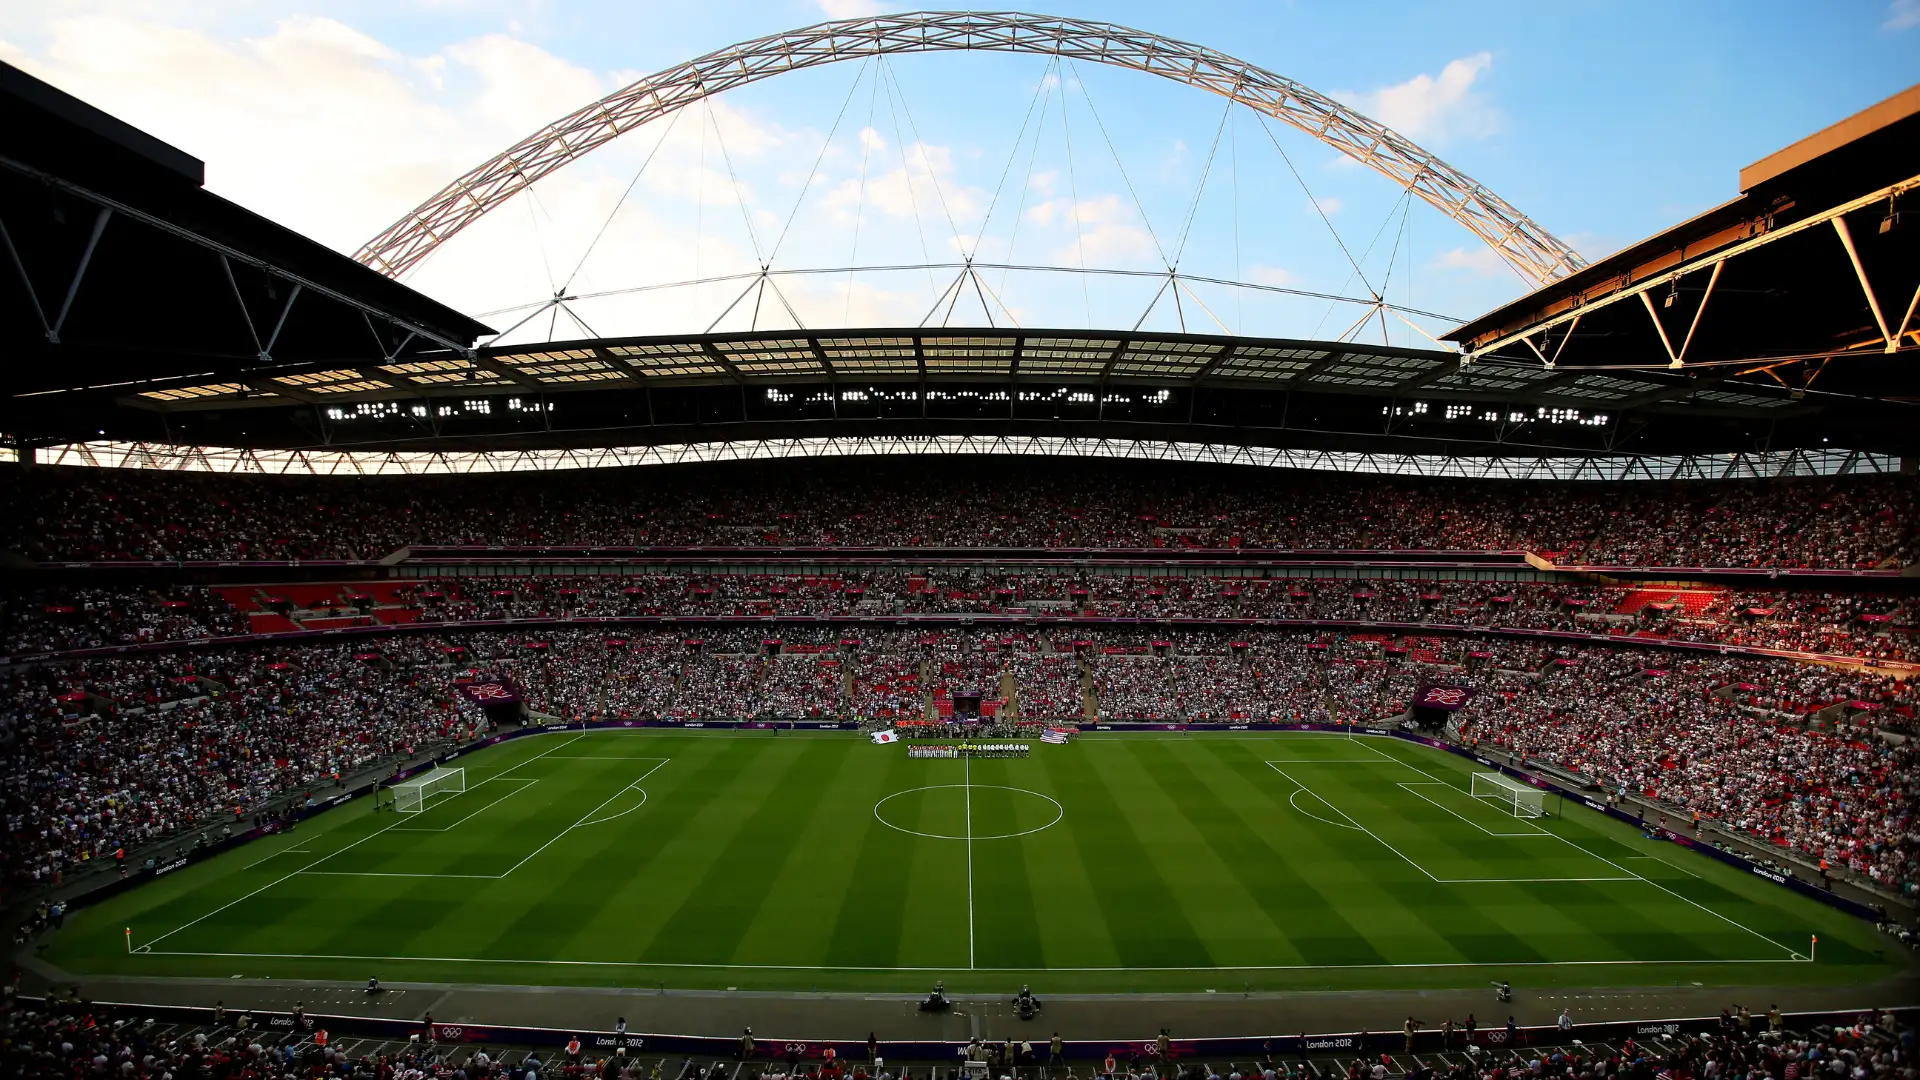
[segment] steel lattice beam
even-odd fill
[[[1573,250],[1491,191],[1393,130],[1303,85],[1215,50],[1107,23],[1015,13],[924,12],[828,22],[731,46],[643,78],[540,129],[457,179],[361,247],[355,258],[390,276],[399,276],[470,224],[543,177],[627,132],[710,96],[780,74],[852,59],[907,53],[968,50],[1039,54],[1097,63],[1156,75],[1231,99],[1304,132],[1391,179],[1478,236],[1528,280],[1543,285],[1586,265]]]
[[[1791,450],[1725,455],[1502,457],[1369,453],[1150,440],[992,435],[945,435],[932,437],[864,436],[747,440],[586,449],[468,451],[278,450],[188,446],[160,443],[93,442],[40,447],[35,454],[41,464],[178,471],[324,475],[402,475],[496,473],[630,467],[719,461],[886,456],[970,455],[1071,457],[1229,464],[1289,469],[1482,479],[1616,481],[1715,480],[1810,476],[1897,474],[1901,465],[1898,457],[1840,449]]]

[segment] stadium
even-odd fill
[[[0,879],[13,946],[3,1051],[17,1076],[708,1077],[1288,1079],[1911,1076],[1919,1016],[1920,458],[1920,85],[1898,92],[1750,163],[1724,162],[1726,200],[1594,259],[1356,103],[1219,49],[1109,22],[1018,13],[870,13],[738,41],[584,99],[479,165],[452,159],[350,254],[214,193],[201,159],[24,69],[0,62],[0,321],[11,388],[0,408],[0,739],[7,824]],[[1136,150],[1163,117],[1101,96],[1143,82],[1205,117],[1169,212]],[[1012,109],[996,158],[943,165],[919,127],[962,82]],[[827,106],[771,153],[790,206],[740,177],[755,155],[741,117],[787,95]],[[1254,265],[1284,182],[1335,281]],[[1442,312],[1479,294],[1420,279],[1463,248],[1502,275],[1483,315]],[[655,174],[692,154],[716,188],[645,208]],[[1326,184],[1377,188],[1379,232],[1348,232]],[[628,213],[692,230],[654,249]],[[1134,204],[1081,197],[1103,166]],[[1022,227],[1074,238],[1047,255],[1019,247]],[[564,183],[607,181],[599,204]]]

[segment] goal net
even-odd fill
[[[1471,777],[1471,797],[1496,803],[1516,817],[1536,818],[1545,816],[1545,791],[1498,773],[1474,773]]]
[[[417,813],[425,809],[430,799],[435,795],[465,792],[464,768],[439,768],[421,776],[391,785],[394,810],[403,813]]]

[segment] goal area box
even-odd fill
[[[393,808],[400,813],[418,813],[425,809],[430,799],[435,795],[460,793],[465,791],[464,768],[438,768],[426,774],[390,785],[393,796]]]
[[[1472,773],[1470,793],[1473,798],[1494,803],[1517,818],[1544,818],[1546,792],[1500,773]]]

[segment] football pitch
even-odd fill
[[[568,731],[512,740],[460,759],[467,790],[434,798],[420,814],[376,813],[365,799],[81,911],[55,939],[46,958],[73,972],[584,985],[919,991],[938,978],[957,990],[1031,983],[1052,992],[1471,986],[1506,978],[1523,985],[1771,985],[1873,981],[1897,969],[1874,928],[1812,900],[1552,797],[1541,820],[1469,796],[1472,761],[1397,739],[1309,734],[1091,734],[1021,759],[909,759],[904,745],[876,746],[851,733]]]

